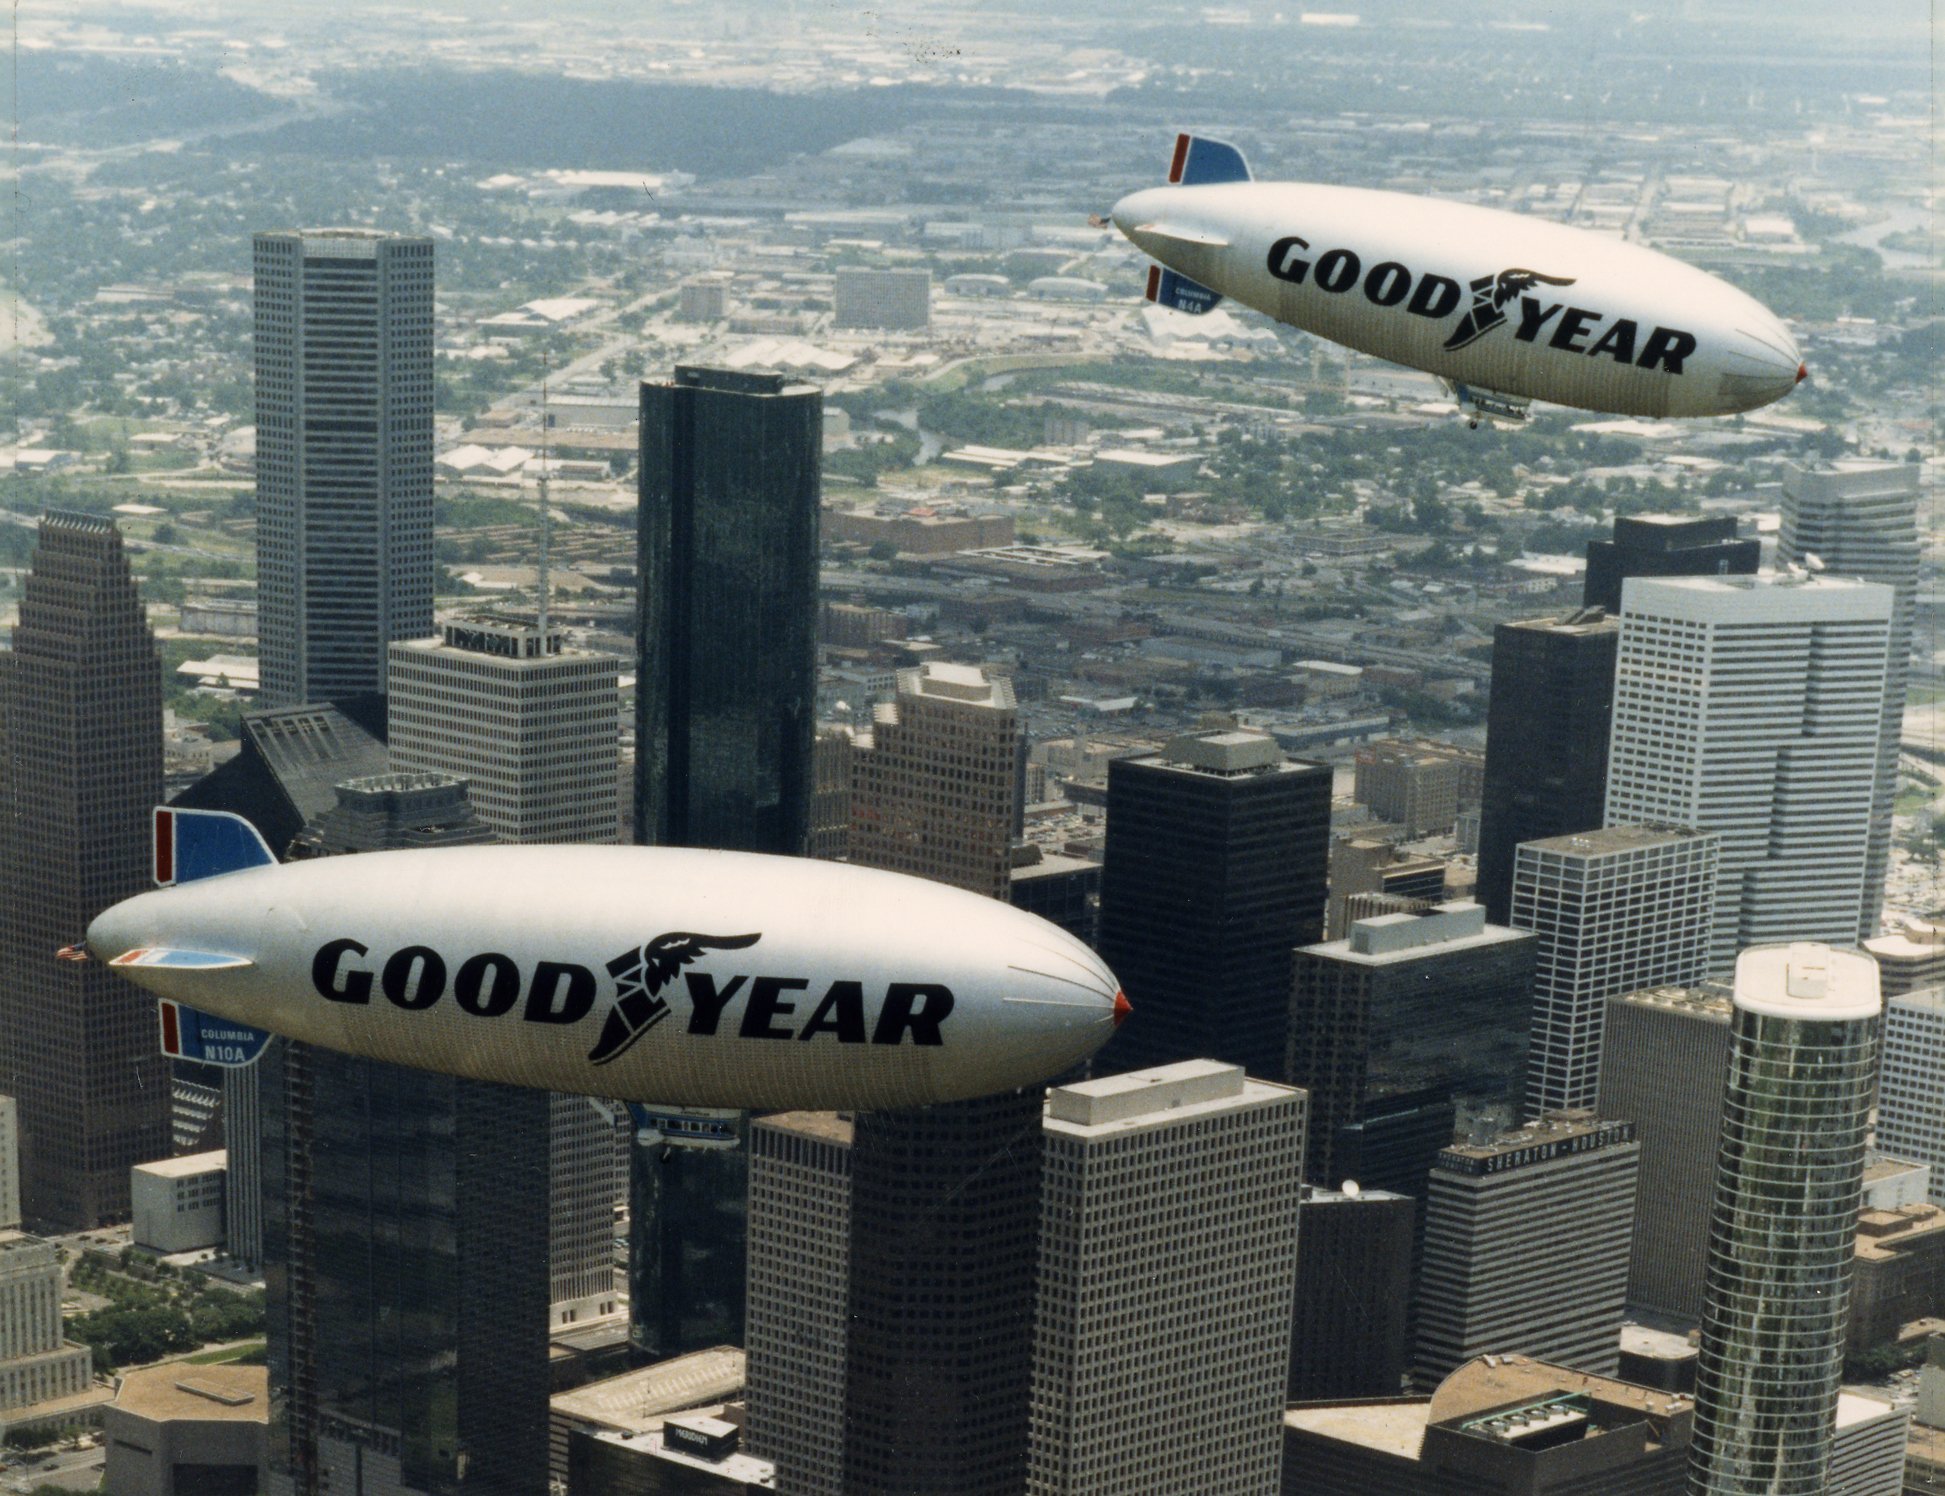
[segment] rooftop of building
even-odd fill
[[[1054,877],[1065,877],[1091,870],[1100,871],[1102,864],[1091,859],[1035,848],[1039,855],[1029,860],[1016,863],[1010,870],[1010,876],[1015,882]]]
[[[634,1433],[617,1430],[596,1431],[594,1437],[602,1443],[640,1451],[643,1459],[660,1461],[712,1473],[724,1479],[741,1482],[742,1486],[765,1490],[774,1489],[776,1473],[774,1464],[739,1451],[717,1460],[666,1446],[664,1429],[658,1421],[657,1429]],[[715,1404],[683,1416],[683,1423],[719,1422],[731,1411],[725,1404]],[[723,1427],[736,1426],[724,1422]]]
[[[1878,1394],[1860,1389],[1842,1389],[1839,1394],[1835,1425],[1838,1432],[1860,1424],[1883,1418],[1900,1416],[1901,1410],[1894,1408]]]
[[[804,1137],[849,1147],[854,1140],[855,1124],[849,1115],[828,1111],[796,1111],[768,1115],[758,1119],[757,1125],[791,1132]]]
[[[1664,1008],[1682,1012],[1695,1017],[1727,1022],[1732,1013],[1733,1006],[1728,986],[1720,983],[1707,983],[1697,986],[1662,986],[1614,996],[1610,1001]]]
[[[724,1401],[737,1395],[744,1387],[746,1358],[741,1348],[722,1346],[681,1356],[552,1396],[550,1407],[562,1415],[625,1433],[647,1433],[660,1428],[670,1415]]]
[[[997,709],[1012,709],[1016,704],[1012,683],[1006,677],[989,674],[982,666],[942,661],[928,661],[923,664],[897,671],[899,695],[947,700]]]
[[[1866,1209],[1860,1213],[1856,1252],[1857,1258],[1869,1261],[1888,1260],[1902,1255],[1920,1244],[1945,1235],[1945,1208],[1927,1204],[1911,1204],[1892,1210]]]
[[[1713,839],[1713,834],[1679,826],[1660,824],[1632,824],[1614,826],[1534,840],[1521,845],[1561,855],[1596,857],[1636,851],[1646,848]]]
[[[1164,1123],[1173,1125],[1192,1118],[1233,1110],[1238,1106],[1285,1098],[1297,1093],[1291,1088],[1248,1078],[1240,1067],[1208,1059],[1198,1059],[1051,1088],[1045,1102],[1045,1128],[1051,1134],[1088,1139],[1108,1137]]]
[[[1533,1150],[1558,1150],[1560,1146],[1584,1138],[1616,1142],[1631,1141],[1635,1135],[1635,1123],[1603,1119],[1587,1108],[1551,1112],[1540,1119],[1480,1140],[1455,1142],[1439,1153],[1441,1168],[1448,1158],[1482,1161],[1504,1161]]]
[[[1402,912],[1376,915],[1354,922],[1345,937],[1300,948],[1307,955],[1365,966],[1380,967],[1495,946],[1535,940],[1532,932],[1486,922],[1483,907],[1471,900],[1454,900],[1433,905],[1423,913]]]
[[[1733,996],[1737,1008],[1765,1017],[1836,1022],[1876,1018],[1882,1011],[1877,963],[1861,952],[1810,942],[1751,947],[1737,956]]]
[[[1635,1322],[1623,1322],[1619,1338],[1622,1353],[1658,1359],[1685,1359],[1698,1353],[1697,1344],[1691,1336]]]
[[[162,1178],[180,1179],[224,1171],[227,1167],[227,1151],[223,1148],[200,1153],[159,1160],[135,1166],[135,1172]]]
[[[114,1399],[115,1408],[152,1421],[184,1420],[264,1423],[268,1418],[268,1370],[264,1366],[166,1364],[126,1372]]]
[[[1588,606],[1573,609],[1563,613],[1508,621],[1500,626],[1504,628],[1547,633],[1562,633],[1586,636],[1602,633],[1618,633],[1620,620],[1600,606]]]
[[[1923,919],[1906,918],[1901,929],[1865,940],[1863,948],[1877,958],[1893,960],[1937,960],[1945,957],[1945,915],[1934,915]]]

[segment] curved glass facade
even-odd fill
[[[1874,1063],[1872,1020],[1815,1021],[1754,1012],[1737,1003],[1707,1263],[1706,1305],[1697,1374],[1695,1434],[1691,1448],[1690,1496],[1816,1496],[1825,1491],[1835,1422]]]

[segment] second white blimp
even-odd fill
[[[1807,374],[1796,341],[1776,315],[1721,279],[1642,245],[1536,218],[1451,201],[1345,186],[1252,180],[1240,154],[1222,142],[1182,135],[1177,142],[1167,185],[1134,192],[1113,206],[1112,222],[1160,265],[1150,268],[1148,299],[1199,314],[1227,296],[1305,332],[1438,376],[1473,410],[1516,419],[1531,399],[1636,417],[1706,417],[1753,410],[1783,397]]]

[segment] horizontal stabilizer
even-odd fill
[[[1207,185],[1251,180],[1251,173],[1240,151],[1228,143],[1184,133],[1177,136],[1168,177],[1169,183],[1180,185]]]
[[[158,967],[205,972],[249,968],[254,964],[247,958],[228,955],[158,947],[140,947],[125,952],[108,963],[114,967]]]
[[[1196,246],[1212,248],[1229,248],[1231,241],[1218,235],[1202,230],[1154,222],[1140,225],[1134,232],[1145,238],[1155,238],[1186,246]]]
[[[1201,315],[1214,309],[1222,299],[1221,295],[1171,269],[1151,264],[1145,294],[1146,299],[1159,305],[1194,315]]]
[[[153,813],[154,851],[154,880],[160,887],[184,883],[257,866],[274,865],[276,860],[257,829],[242,817],[229,812],[166,807],[156,807]]]
[[[236,1069],[255,1063],[272,1037],[264,1031],[213,1016],[166,999],[159,1002],[162,1052],[173,1057]]]

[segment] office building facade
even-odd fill
[[[1874,964],[1859,952],[1800,942],[1745,951],[1736,962],[1732,1049],[1719,1150],[1696,1388],[1697,1414],[1690,1475],[1691,1496],[1816,1496],[1827,1491],[1873,1084],[1874,1030],[1882,1013]]]
[[[1853,460],[1811,468],[1791,464],[1784,469],[1782,514],[1777,554],[1779,563],[1890,586],[1893,600],[1877,772],[1874,786],[1860,928],[1866,937],[1877,935],[1889,856],[1893,802],[1897,791],[1899,743],[1903,727],[1920,562],[1918,515],[1920,468],[1915,464],[1876,463]]]
[[[0,1234],[0,1425],[17,1420],[20,1413],[40,1405],[63,1402],[87,1392],[92,1384],[92,1354],[89,1347],[66,1340],[62,1312],[66,1273],[54,1243],[8,1231]]]
[[[1481,755],[1435,740],[1381,741],[1356,750],[1354,799],[1382,820],[1402,827],[1407,838],[1449,832],[1461,811],[1478,807],[1482,793],[1484,764]]]
[[[1892,604],[1891,588],[1846,579],[1790,576],[1629,580],[1625,586],[1606,808],[1607,824],[1672,824],[1717,834],[1721,841],[1710,972],[1727,973],[1741,949],[1777,941],[1820,940],[1849,946],[1871,933],[1861,922]]]
[[[1731,516],[1638,515],[1616,517],[1611,538],[1588,543],[1582,605],[1615,614],[1621,610],[1624,582],[1633,577],[1756,575],[1762,546],[1756,538],[1739,538],[1737,520]]]
[[[1603,1375],[1617,1372],[1640,1153],[1633,1123],[1604,1121],[1584,1111],[1559,1113],[1482,1142],[1457,1144],[1440,1154],[1428,1184],[1413,1378],[1429,1389],[1475,1355],[1519,1354]],[[1536,1230],[1537,1222],[1555,1222],[1554,1230]]]
[[[11,1096],[0,1095],[0,1230],[17,1229],[21,1222],[19,1185],[17,1104]]]
[[[1287,1400],[1293,1402],[1396,1396],[1409,1366],[1409,1324],[1417,1202],[1383,1190],[1336,1191],[1305,1186],[1301,1197],[1298,1259]]]
[[[1429,913],[1383,915],[1354,923],[1346,939],[1302,947],[1294,953],[1286,1079],[1310,1092],[1307,1180],[1330,1187],[1347,1178],[1423,1200],[1425,1176],[1437,1154],[1451,1142],[1458,1106],[1511,1120],[1520,1101],[1530,1022],[1535,938],[1531,933],[1489,924],[1475,902],[1435,905]]]
[[[1703,1311],[1707,1246],[1715,1182],[1715,1163],[1731,1044],[1731,1006],[1726,986],[1656,988],[1609,998],[1598,1087],[1598,1114],[1634,1122],[1642,1154],[1629,1271],[1628,1302],[1633,1309],[1698,1324]]]
[[[158,654],[118,531],[107,519],[51,512],[42,518],[9,654],[0,657],[0,921],[0,1090],[17,1101],[22,1217],[36,1227],[78,1231],[129,1218],[129,1169],[170,1152],[170,1083],[156,1040],[154,1003],[96,962],[55,961],[50,954],[81,939],[92,917],[122,899],[152,887],[150,811],[162,798],[162,683]]]
[[[880,269],[841,267],[835,272],[833,296],[834,326],[839,329],[923,330],[929,324],[931,281],[930,271],[919,269]]]
[[[1602,825],[1619,622],[1600,609],[1581,609],[1563,615],[1502,623],[1495,627],[1475,893],[1494,923],[1509,924],[1515,850],[1521,843],[1592,829]]]
[[[1178,736],[1156,758],[1118,758],[1109,765],[1108,822],[1100,914],[1100,952],[1123,983],[1135,1011],[1094,1063],[1097,1074],[1207,1057],[1240,1065],[1253,1077],[1280,1078],[1285,1059],[1292,949],[1320,937],[1327,890],[1331,773],[1327,766],[1289,761],[1267,736],[1231,731]]]
[[[1527,1062],[1526,1115],[1533,1119],[1547,1112],[1596,1106],[1607,998],[1617,994],[1700,981],[1708,970],[1719,848],[1716,837],[1675,827],[1617,826],[1524,843],[1517,848],[1512,898],[1512,924],[1536,934],[1532,1032]]]
[[[1885,1003],[1878,1095],[1877,1146],[1886,1153],[1930,1166],[1929,1198],[1945,1206],[1945,987],[1931,987],[1892,997]]]
[[[349,228],[259,233],[253,237],[258,583],[262,705],[281,707],[384,692],[387,645],[395,639],[425,637],[433,632],[433,240]]]
[[[1288,1310],[1295,1288],[1304,1097],[1290,1088],[1247,1079],[1238,1067],[1203,1060],[1053,1088],[1046,1103],[1038,1281],[1033,1338],[1033,1414],[1027,1490],[1031,1496],[1104,1496],[1136,1490],[1193,1490],[1206,1496],[1244,1496],[1275,1489],[1282,1461],[1278,1425],[1288,1374]]]

